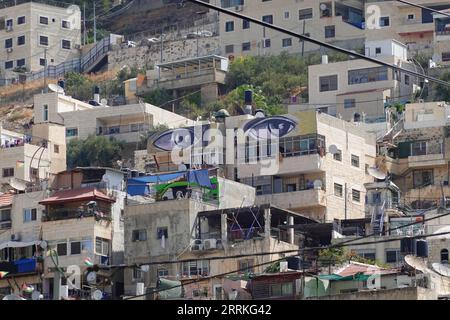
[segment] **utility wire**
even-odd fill
[[[319,40],[294,32],[282,27],[247,16],[215,5],[198,0],[186,0],[219,12],[241,19],[247,20],[261,26],[278,31],[311,43],[352,56],[380,65],[408,74],[440,84],[447,87],[450,87],[450,82],[442,80],[419,73],[415,71],[411,71],[374,58],[369,57],[362,54],[345,49]]]
[[[408,1],[400,0],[395,0],[398,2],[412,6],[426,10],[436,13],[438,13],[444,15],[448,17],[450,17],[450,14],[445,12],[444,12],[428,7],[417,4],[412,3]]]

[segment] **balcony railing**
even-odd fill
[[[6,220],[4,221],[0,221],[0,230],[10,229],[12,226],[12,221],[10,220]]]
[[[102,220],[111,221],[111,214],[98,211],[93,212],[91,211],[82,211],[66,209],[58,209],[56,210],[52,210],[48,213],[44,214],[42,220],[45,222],[50,221],[54,221],[72,219],[81,219],[87,217],[94,217],[98,221]]]
[[[443,36],[450,35],[450,30],[442,30],[440,31],[436,31],[436,35],[439,36]]]
[[[132,125],[113,126],[107,127],[101,127],[97,128],[97,135],[113,135],[118,134],[133,133],[137,133],[149,130],[151,126],[143,124],[138,124],[137,127],[132,127]]]

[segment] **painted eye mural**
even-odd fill
[[[245,124],[244,129],[245,134],[250,136],[255,139],[262,139],[279,138],[284,136],[291,132],[295,129],[297,125],[296,121],[290,118],[283,116],[274,116],[267,118],[257,118],[250,121]]]
[[[190,127],[184,128],[171,129],[163,132],[159,135],[153,140],[153,145],[158,148],[165,151],[172,151],[177,145],[177,147],[185,149],[189,147],[194,144],[195,140],[195,131],[194,127]],[[202,128],[202,137],[205,131],[209,129],[209,125],[204,125]]]

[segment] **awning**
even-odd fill
[[[0,208],[10,206],[12,205],[14,195],[9,193],[5,193],[5,194],[0,195]]]
[[[344,277],[336,274],[330,274],[326,275],[323,275],[319,276],[319,279],[323,280],[336,281],[350,281],[352,280],[363,281],[367,280],[370,276],[371,275],[357,274],[353,275]]]
[[[36,245],[40,245],[41,243],[41,241],[22,242],[16,241],[9,241],[0,244],[0,250],[4,249],[5,248],[19,248],[31,246]]]
[[[50,197],[39,202],[39,204],[44,205],[56,204],[72,202],[88,201],[92,201],[99,200],[107,202],[115,202],[115,201],[102,192],[93,188],[82,188],[84,189],[79,189],[62,191],[56,192]]]

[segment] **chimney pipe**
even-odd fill
[[[244,100],[245,106],[244,110],[245,114],[252,114],[253,95],[253,94],[252,90],[245,90],[244,95]]]
[[[328,55],[322,55],[322,64],[328,64]]]
[[[94,89],[94,101],[98,103],[100,103],[100,88],[97,86],[95,86]]]

